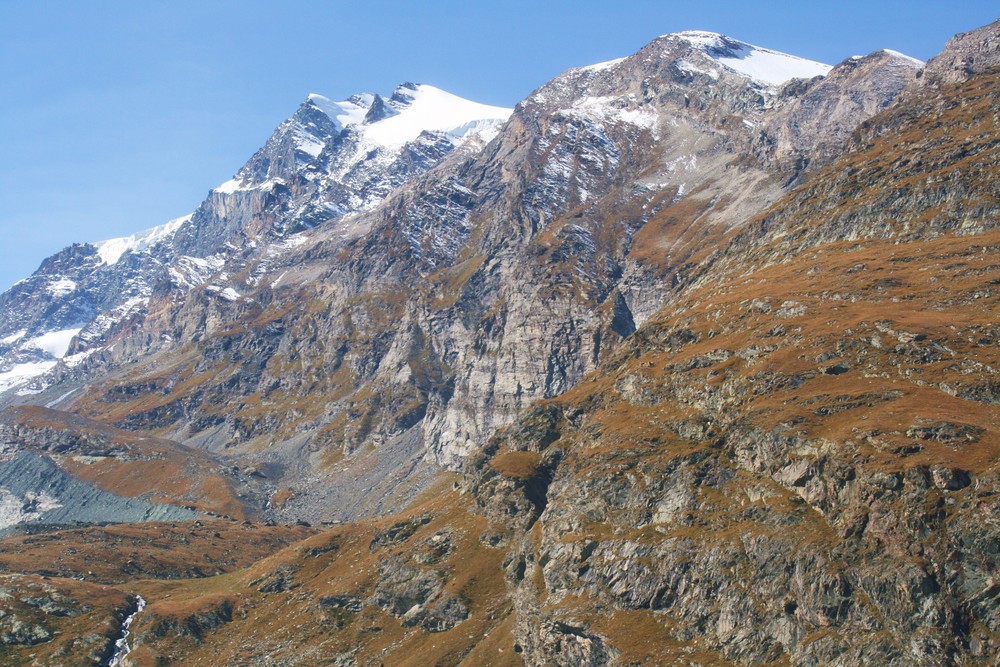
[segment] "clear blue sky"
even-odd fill
[[[404,80],[428,83],[481,102],[512,106],[536,87],[567,68],[628,55],[658,35],[690,28],[722,32],[749,42],[832,64],[850,56],[889,47],[926,60],[954,33],[987,24],[1000,14],[996,1],[891,0],[774,2],[525,0],[332,1],[174,0],[170,2],[0,1],[0,290],[32,272],[43,258],[74,241],[92,241],[131,233],[192,211],[212,187],[228,179],[311,91],[341,99],[360,91],[387,92]]]

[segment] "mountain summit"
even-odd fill
[[[354,127],[371,145],[385,147],[399,147],[415,140],[424,132],[442,132],[458,141],[464,138],[476,127],[494,130],[509,117],[512,110],[476,103],[431,86],[423,84],[404,83],[395,89],[387,102],[379,95],[358,95],[342,102],[333,102],[319,94],[310,94],[308,101],[324,112],[339,128]],[[488,132],[479,136],[484,139],[492,138]]]
[[[183,291],[203,284],[226,260],[256,246],[318,224],[375,207],[395,188],[429,169],[466,143],[477,148],[492,139],[513,110],[473,102],[428,85],[403,83],[386,100],[377,94],[357,94],[339,103],[311,93],[292,117],[282,123],[234,178],[213,189],[199,208],[192,214],[131,236],[75,246],[46,261],[32,277],[19,283],[0,298],[0,392],[16,388],[25,396],[39,390],[33,379],[53,369],[69,352],[71,339],[82,333],[78,346],[93,353],[94,343],[112,328],[142,312],[159,280]],[[72,357],[63,363],[72,366],[86,357]]]
[[[796,78],[809,79],[828,74],[832,67],[828,65],[746,43],[718,33],[699,31],[686,31],[664,35],[661,40],[686,42],[719,65],[744,75],[763,85],[778,86]]]

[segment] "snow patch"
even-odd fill
[[[10,345],[16,343],[26,335],[26,330],[21,330],[2,339],[0,339],[0,343]]]
[[[240,180],[235,179],[231,179],[213,189],[213,191],[225,194],[232,194],[239,190],[244,189]]]
[[[66,392],[57,398],[50,402],[45,405],[45,407],[50,409],[55,407],[61,403],[71,395],[76,392],[80,388],[75,388]]]
[[[114,265],[127,252],[140,252],[146,250],[159,243],[168,240],[182,225],[191,220],[192,214],[172,220],[162,225],[125,237],[111,239],[94,243],[102,262],[107,265]]]
[[[301,246],[308,242],[308,238],[304,234],[298,233],[299,234],[294,234],[275,244],[275,246],[281,249],[293,249]]]
[[[181,256],[174,265],[167,269],[173,283],[179,287],[189,289],[205,284],[209,277],[221,269],[225,263],[225,258],[221,255],[214,255],[207,258],[199,258],[187,256]]]
[[[460,138],[466,138],[479,121],[506,121],[514,110],[477,103],[425,84],[399,86],[389,102],[398,113],[373,123],[364,123],[365,116],[374,99],[373,95],[359,95],[342,102],[333,102],[321,95],[311,94],[308,99],[340,127],[355,127],[367,141],[375,145],[390,148],[397,148],[415,140],[423,131],[441,131]]]
[[[439,131],[449,133],[468,125],[471,121],[490,120],[507,121],[513,109],[490,106],[470,101],[429,85],[420,84],[407,91],[408,102],[398,114],[364,126],[362,130],[365,138],[379,145],[389,147],[399,147],[414,140],[424,131]]]
[[[308,100],[315,106],[323,112],[341,129],[348,126],[361,124],[374,100],[375,95],[368,93],[353,96],[347,100],[339,102],[335,102],[324,96],[313,93],[308,96]]]
[[[92,348],[75,354],[66,356],[62,358],[63,363],[69,368],[74,368],[82,363],[101,348]]]
[[[831,66],[736,40],[721,34],[701,31],[689,31],[663,36],[668,39],[680,39],[703,51],[708,57],[725,67],[769,86],[779,86],[792,79],[825,76],[832,68]]]
[[[45,352],[54,358],[59,359],[65,356],[72,340],[83,328],[75,328],[50,332],[34,338],[27,341],[25,345],[35,347]]]
[[[655,126],[658,116],[652,109],[638,107],[634,96],[624,97],[587,97],[575,102],[569,112],[581,112],[593,119],[599,121],[624,122],[640,127],[651,129]]]
[[[299,133],[296,137],[296,148],[314,158],[318,157],[323,152],[324,144],[311,135],[306,133]]]
[[[889,49],[882,49],[880,52],[891,56],[909,61],[921,67],[927,64],[923,61],[918,59],[897,51]]]
[[[257,185],[244,185],[242,180],[232,179],[213,189],[213,192],[224,194],[233,194],[237,192],[245,192],[255,190],[269,190],[273,188],[277,185],[284,185],[285,181],[279,177],[273,179],[269,179]],[[317,157],[323,148],[322,144],[317,144],[317,148],[315,154],[310,153],[313,157]]]
[[[683,58],[676,61],[676,66],[683,72],[694,75],[699,74],[703,74],[709,77],[713,80],[718,80],[720,74],[719,70],[712,68],[704,68],[700,67]]]
[[[586,66],[579,68],[580,71],[595,72],[603,71],[609,69],[626,60],[626,57],[615,59]]]
[[[209,285],[205,288],[207,292],[212,293],[229,302],[234,302],[241,298],[241,294],[231,287],[227,287],[223,288],[217,285]]]
[[[61,297],[69,294],[76,290],[77,286],[77,283],[68,279],[57,279],[50,282],[45,289],[51,295],[55,297]]]
[[[278,287],[278,286],[287,273],[287,271],[283,272],[282,272],[280,276],[270,284],[270,286],[272,290]]]
[[[33,378],[43,374],[55,367],[57,363],[56,361],[43,361],[24,363],[15,365],[12,369],[6,372],[0,373],[0,394],[22,384]]]
[[[132,297],[114,308],[99,315],[87,325],[79,335],[81,342],[85,345],[91,345],[97,342],[107,334],[114,326],[137,313],[148,305],[149,297]],[[62,359],[68,365],[78,363],[74,359],[81,355],[88,355],[97,350],[93,349]]]

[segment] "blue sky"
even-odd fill
[[[938,0],[806,2],[543,1],[286,1],[60,2],[0,0],[0,234],[0,290],[32,272],[44,257],[71,243],[126,235],[193,211],[211,188],[229,178],[311,91],[341,99],[360,91],[388,92],[402,80],[429,83],[480,102],[511,106],[561,70],[631,54],[659,34],[694,28],[721,32],[749,42],[832,64],[852,55],[889,47],[925,60],[938,52],[952,34],[987,24],[999,14],[995,1],[966,0],[952,4]]]

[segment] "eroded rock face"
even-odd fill
[[[985,72],[1000,64],[1000,20],[989,25],[957,35],[949,40],[943,52],[928,62],[922,76],[922,83],[926,85],[940,85],[961,82],[975,74]]]
[[[879,51],[866,56],[849,59],[838,65],[825,77],[809,81],[798,80],[787,84],[775,102],[776,109],[762,122],[759,136],[754,139],[754,150],[759,151],[765,159],[800,168],[821,166],[842,153],[850,141],[853,131],[865,120],[890,106],[915,79],[922,66],[919,61],[893,52]]]

